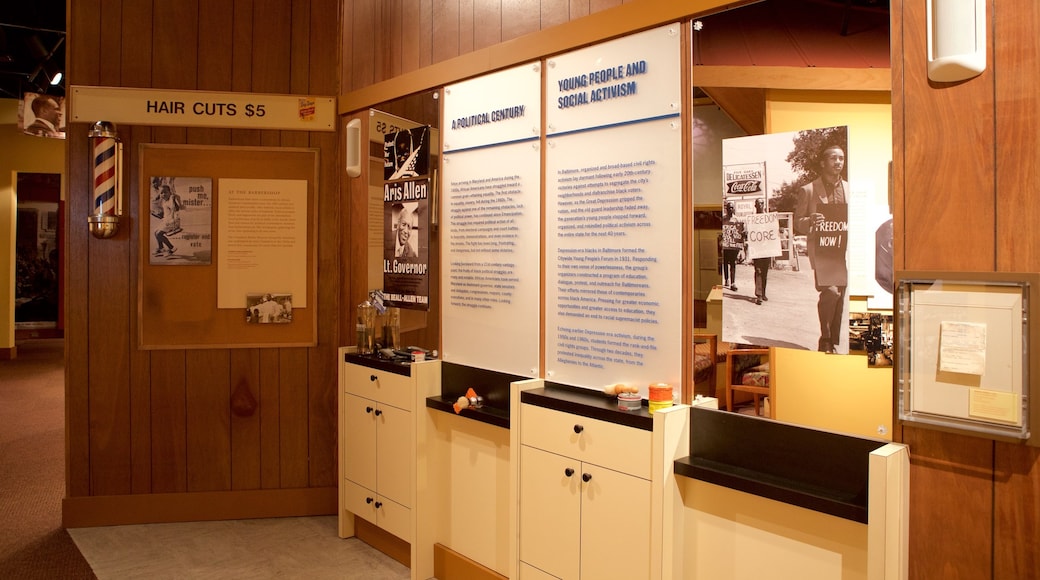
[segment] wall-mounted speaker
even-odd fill
[[[361,175],[362,144],[361,133],[361,120],[356,118],[349,121],[346,126],[346,174],[350,177],[357,177]]]
[[[926,0],[928,67],[928,76],[930,80],[938,82],[953,82],[965,80],[981,74],[986,69],[986,0]]]

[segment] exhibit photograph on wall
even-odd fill
[[[283,324],[292,322],[292,294],[262,293],[264,294],[246,294],[246,322],[253,324]]]
[[[847,354],[849,350],[849,267],[848,263],[850,200],[847,126],[840,126],[723,140],[723,340],[727,342]],[[731,233],[727,240],[727,223]]]
[[[429,201],[430,181],[427,177],[405,181],[385,182],[384,187],[384,222],[383,291],[387,305],[416,310],[429,310],[429,251],[430,205]]]
[[[25,134],[34,136],[63,139],[65,138],[65,122],[66,114],[64,97],[30,92],[24,94],[19,106],[18,128]]]
[[[149,181],[150,245],[149,263],[153,265],[210,265],[212,256],[212,179],[207,177],[152,176]]]
[[[430,126],[422,126],[417,128],[388,133],[384,137],[384,181],[390,181],[425,176],[429,174],[430,143]]]

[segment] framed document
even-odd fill
[[[990,438],[1038,445],[1040,438],[1031,437],[1031,429],[1040,424],[1036,410],[1030,404],[1031,395],[1037,392],[1036,379],[1031,372],[1034,345],[1040,345],[1037,335],[1040,325],[1031,324],[1030,307],[1040,300],[1040,273],[898,272],[897,277],[897,341],[899,345],[897,395],[899,420],[903,422]]]

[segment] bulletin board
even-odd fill
[[[317,148],[295,148],[142,144],[139,153],[138,186],[139,276],[138,317],[139,347],[145,349],[241,348],[314,346],[317,342],[317,201],[319,160]],[[254,310],[247,312],[245,295],[241,306],[218,308],[218,270],[221,236],[232,237],[218,227],[218,213],[221,208],[221,180],[293,184],[298,193],[290,205],[307,205],[290,209],[300,217],[296,244],[306,256],[305,264],[286,264],[286,272],[291,266],[302,292],[278,295],[286,277],[275,271],[257,290],[261,300],[268,298],[263,292],[275,291],[280,300],[289,300],[289,307],[276,323],[259,323]],[[201,215],[191,204],[202,205],[203,200],[211,204],[208,244],[205,235],[186,236],[181,232],[169,237],[178,248],[167,257],[156,245],[156,218],[163,213],[153,195],[157,178],[177,178],[186,198],[183,205]],[[209,190],[201,199],[190,195],[185,184],[194,184],[190,189]],[[198,246],[202,249],[190,253],[186,247]]]
[[[1030,403],[1037,391],[1033,350],[1040,342],[1037,338],[1038,325],[1030,324],[1030,306],[1036,303],[1040,289],[1040,273],[897,272],[897,341],[899,345],[897,394],[899,419],[903,422],[995,439],[1037,444],[1030,431],[1038,424],[1037,411]]]

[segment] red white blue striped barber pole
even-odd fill
[[[113,124],[105,121],[97,121],[88,133],[88,141],[93,173],[93,195],[91,212],[87,217],[90,233],[97,238],[110,238],[116,234],[122,213],[122,198],[121,187],[122,157],[121,144]]]
[[[95,215],[116,215],[116,156],[117,140],[112,137],[92,137],[93,147],[94,203],[93,210]]]

